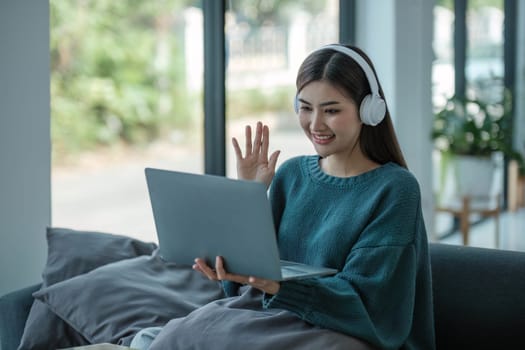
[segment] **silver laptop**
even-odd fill
[[[275,280],[285,280],[335,274],[337,270],[280,260],[272,214],[265,186],[257,182],[235,180],[220,176],[195,174],[150,168],[146,168],[145,172],[159,243],[160,253],[163,259],[182,265],[192,265],[197,257],[205,259],[212,267],[216,256],[223,256],[227,272]]]

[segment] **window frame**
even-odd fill
[[[204,171],[208,174],[226,176],[226,145],[225,141],[226,125],[226,94],[225,77],[226,73],[225,60],[225,12],[226,8],[225,1],[203,0],[204,28],[204,147]],[[339,0],[339,32],[340,42],[349,43],[355,43],[355,19],[356,15],[355,0]]]

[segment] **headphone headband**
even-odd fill
[[[379,96],[379,89],[377,80],[375,75],[372,69],[365,59],[361,55],[355,51],[345,46],[332,44],[321,47],[313,52],[329,49],[340,52],[347,55],[355,61],[361,67],[365,74],[369,83],[371,89],[371,93],[374,95]]]

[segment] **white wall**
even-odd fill
[[[387,104],[394,121],[396,116],[395,110],[396,102],[394,94],[396,74],[395,65],[395,18],[393,14],[395,10],[395,0],[359,0],[356,5],[357,17],[356,40],[356,45],[361,48],[370,56],[378,75],[382,87],[385,94]]]
[[[1,0],[0,5],[0,295],[39,281],[46,256],[45,227],[50,224],[50,132],[49,63],[49,1],[11,0]]]
[[[357,27],[357,45],[363,48],[371,57],[374,63],[382,85],[400,144],[410,169],[418,179],[421,189],[423,210],[428,233],[432,234],[433,220],[432,165],[432,143],[430,137],[430,130],[433,118],[431,88],[431,74],[433,54],[432,46],[433,34],[433,11],[434,1],[406,0],[362,0],[357,3],[358,18]]]

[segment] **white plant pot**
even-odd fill
[[[492,157],[482,157],[458,155],[455,156],[453,161],[456,186],[456,193],[462,196],[469,196],[474,197],[481,196],[488,196],[493,193],[494,175],[496,167],[496,163]]]

